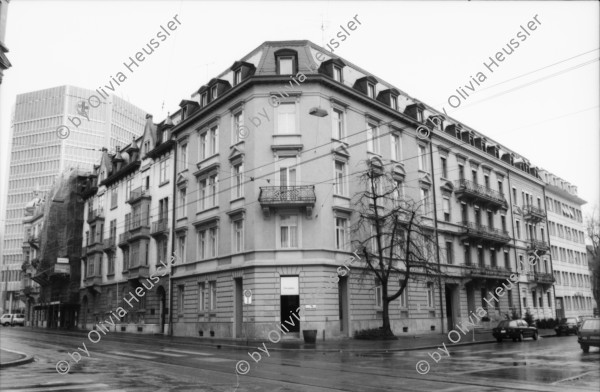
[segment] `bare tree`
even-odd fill
[[[587,232],[588,238],[591,242],[591,246],[587,247],[591,254],[592,258],[591,262],[589,266],[592,274],[591,281],[592,291],[596,304],[596,308],[599,309],[600,299],[600,221],[596,214],[595,208],[592,215],[587,217]]]
[[[437,252],[432,220],[423,219],[430,205],[430,200],[413,201],[404,197],[400,183],[380,168],[371,166],[370,170],[361,176],[361,182],[365,184],[366,190],[357,194],[354,204],[358,217],[353,226],[353,237],[360,239],[353,241],[365,258],[367,276],[375,275],[377,286],[381,286],[382,314],[382,338],[395,339],[390,322],[389,307],[390,303],[400,297],[405,290],[409,279],[419,277],[426,279],[439,278],[440,274],[439,264],[435,262]],[[399,288],[391,288],[389,284],[397,279],[399,283]]]

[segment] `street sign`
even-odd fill
[[[244,290],[243,295],[244,300],[244,304],[252,304],[252,291],[248,289],[246,290]]]
[[[62,264],[69,264],[69,259],[67,258],[57,258],[57,263]]]

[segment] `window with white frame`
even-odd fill
[[[199,191],[198,198],[198,211],[201,211],[217,206],[218,182],[218,174],[213,174],[213,175],[206,177],[198,179],[198,187]]]
[[[197,259],[199,260],[203,260],[207,258],[208,250],[207,252],[208,245],[207,238],[207,234],[206,230],[201,230],[197,231]]]
[[[216,281],[210,281],[209,284],[209,294],[210,298],[209,302],[210,306],[210,310],[214,310],[217,309],[217,286]]]
[[[131,194],[132,187],[133,183],[133,179],[128,179],[126,182],[125,200],[127,200],[130,198]],[[161,161],[161,165],[162,163],[163,161]],[[165,163],[166,161],[166,160],[164,161]]]
[[[447,161],[447,157],[443,156],[441,158],[440,156],[441,172],[442,172],[441,175],[443,178],[448,178]]]
[[[391,159],[396,161],[400,161],[401,159],[401,138],[399,134],[397,133],[393,133],[389,136],[391,136]]]
[[[186,235],[181,235],[177,237],[177,247],[179,258],[184,264],[186,261]]]
[[[233,184],[232,189],[233,193],[232,197],[235,199],[243,197],[244,195],[243,167],[243,163],[238,163],[233,166],[233,172],[234,176],[232,178]]]
[[[201,106],[204,107],[207,105],[208,99],[207,100],[208,96],[207,93],[203,93],[201,96]]]
[[[332,136],[334,139],[341,140],[344,138],[344,112],[336,108],[332,110],[333,115],[332,116],[333,125],[332,123]]]
[[[427,285],[427,307],[432,308],[434,307],[434,285],[432,282],[428,282]]]
[[[371,83],[368,83],[367,89],[369,97],[375,99],[375,85]]]
[[[242,252],[244,249],[244,219],[238,219],[233,222],[233,252]]]
[[[394,110],[398,110],[398,97],[393,95],[390,98],[390,105]]]
[[[187,189],[185,188],[179,188],[178,191],[178,198],[177,219],[183,218],[186,217],[187,213]]]
[[[379,248],[378,244],[377,235],[377,229],[375,224],[370,225],[370,249],[372,253],[378,253]]]
[[[240,142],[245,134],[245,131],[243,127],[244,123],[243,118],[243,111],[239,111],[235,113],[234,113],[232,117],[233,125],[232,130],[233,128],[233,135],[232,139],[233,143],[236,143]]]
[[[424,145],[418,145],[418,158],[419,170],[426,171],[428,171],[427,157],[427,153],[426,148]]]
[[[380,149],[379,148],[379,129],[377,125],[372,123],[367,123],[367,151],[374,153],[379,154]]]
[[[234,86],[239,85],[237,84],[241,83],[242,78],[242,74],[241,69],[239,69],[234,72],[234,79],[233,77]]]
[[[335,160],[335,195],[347,196],[346,185],[346,164],[343,162]]]
[[[450,198],[449,196],[444,196],[443,199],[443,209],[444,219],[446,222],[450,222],[451,217]]]
[[[218,94],[218,90],[217,86],[213,86],[211,89],[211,100],[213,101],[217,99]]]
[[[393,190],[392,195],[393,199],[397,202],[402,200],[404,197],[404,185],[402,180],[398,179],[394,179],[392,180]]]
[[[214,126],[199,135],[199,156],[200,160],[206,159],[218,153],[218,126]]]
[[[207,197],[208,191],[207,182],[207,178],[202,178],[204,179],[198,179],[198,192],[197,207],[197,211],[202,211],[206,209],[207,207]]]
[[[279,170],[279,185],[283,187],[286,186],[296,186],[296,158],[282,158],[279,162],[280,169]]]
[[[178,293],[177,308],[179,316],[184,314],[184,290],[185,286],[183,285],[178,285]]]
[[[406,286],[404,290],[398,299],[399,301],[399,307],[402,308],[408,308],[408,286]]]
[[[423,208],[423,213],[425,214],[429,214],[430,210],[430,190],[427,188],[421,188],[421,200]]]
[[[348,246],[347,242],[348,220],[345,218],[335,217],[336,237],[336,249],[346,250]]]
[[[282,102],[277,108],[277,134],[297,134],[296,125],[296,104],[293,102]]]
[[[277,57],[279,72],[280,75],[289,75],[293,74],[294,68],[294,57],[289,56],[280,56],[278,57]]]
[[[205,283],[203,282],[198,282],[198,312],[204,312],[206,309],[206,298]]]
[[[383,292],[381,283],[377,280],[376,279],[375,293],[374,291],[375,297],[375,307],[378,308],[382,308],[383,306]]]
[[[217,257],[218,253],[218,231],[217,227],[213,227],[209,229],[208,228],[208,232],[210,248],[209,253],[210,257]]]
[[[298,215],[280,215],[280,248],[298,248]]]
[[[212,207],[213,206],[217,206],[218,178],[217,174],[216,174],[209,177],[209,199]]]
[[[342,68],[334,65],[333,68],[333,76],[334,80],[339,81],[337,82],[342,82]]]
[[[188,149],[186,148],[188,147],[187,143],[181,145],[180,150],[180,156],[178,161],[179,171],[180,172],[186,169],[187,169],[188,154],[187,153]]]

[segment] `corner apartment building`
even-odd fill
[[[359,266],[347,277],[341,277],[336,289],[328,291],[315,300],[309,300],[308,294],[326,285],[330,275],[352,254],[350,232],[354,211],[353,197],[363,190],[357,178],[371,166],[387,170],[402,187],[402,197],[423,201],[422,214],[437,236],[444,275],[442,280],[415,275],[402,297],[392,303],[390,313],[395,333],[446,331],[481,306],[488,311],[488,327],[513,310],[522,315],[528,310],[537,318],[553,317],[552,268],[546,238],[544,199],[544,186],[537,169],[522,157],[463,124],[445,116],[384,81],[308,41],[265,42],[194,93],[191,100],[182,101],[177,115],[181,121],[171,130],[178,145],[174,232],[175,249],[181,260],[172,270],[173,295],[172,320],[175,335],[266,338],[268,332],[300,311],[299,319],[285,336],[297,336],[303,329],[317,329],[319,338],[350,336],[356,330],[381,326],[381,297],[374,281],[363,279]],[[520,277],[494,307],[484,300],[514,272]],[[541,262],[529,266],[526,260],[535,249]],[[424,138],[417,128],[428,125],[432,136]]]
[[[25,305],[19,302],[18,295],[21,288],[21,275],[23,232],[22,224],[24,207],[32,198],[32,191],[36,189],[43,191],[50,189],[58,174],[69,168],[78,168],[91,171],[93,164],[97,163],[100,156],[99,146],[108,146],[113,149],[117,145],[124,145],[140,135],[144,127],[145,113],[135,106],[115,96],[110,96],[96,108],[90,107],[87,99],[96,93],[94,91],[72,86],[61,86],[17,95],[12,124],[12,141],[2,268],[4,276],[2,282],[6,282],[6,304],[2,304],[2,308],[20,308]],[[67,138],[59,138],[57,128],[62,125],[68,125],[71,131]],[[69,119],[79,118],[81,124],[76,128]],[[89,121],[79,113],[84,109]]]
[[[25,232],[23,246],[23,263],[22,268],[23,272],[22,287],[20,295],[20,299],[25,305],[26,325],[32,325],[34,305],[39,299],[40,289],[39,284],[32,279],[35,275],[40,263],[39,258],[41,246],[40,240],[43,224],[45,201],[45,195],[40,192],[34,192],[34,198],[26,205],[24,214],[23,227]]]
[[[545,183],[545,194],[554,273],[556,281],[554,287],[556,299],[556,316],[559,318],[583,315],[592,315],[595,305],[591,287],[592,281],[588,264],[585,240],[586,230],[581,208],[586,201],[577,196],[577,187],[551,173],[544,171],[542,177]]]
[[[7,17],[8,7],[10,0],[0,0],[0,85],[2,82],[4,71],[12,66],[6,54],[9,50],[5,45],[5,37],[7,21]]]
[[[156,333],[167,332],[166,327],[169,308],[169,280],[170,268],[161,267],[161,261],[168,267],[171,252],[173,190],[175,179],[173,175],[175,142],[171,140],[170,131],[172,124],[170,119],[156,126],[148,114],[142,137],[134,139],[122,149],[118,145],[114,154],[104,149],[101,159],[88,180],[88,188],[84,195],[85,205],[84,242],[81,255],[80,308],[79,327],[92,330],[94,324],[108,320],[111,313],[122,307],[127,310],[127,315],[116,320],[117,324],[109,329],[117,332]],[[144,293],[137,301],[130,296],[139,289]],[[160,278],[157,282],[151,276]],[[133,306],[128,305],[124,301],[129,301]]]

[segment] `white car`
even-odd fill
[[[7,326],[12,324],[13,316],[13,314],[3,314],[0,318],[0,324],[4,326]]]
[[[14,326],[16,325],[25,326],[25,315],[23,314],[14,314],[13,316],[12,325]]]

